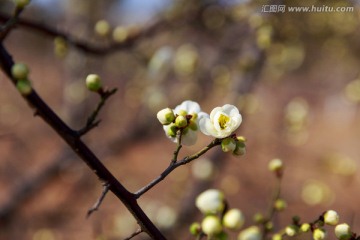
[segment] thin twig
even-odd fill
[[[20,8],[16,7],[13,14],[14,15],[9,18],[8,18],[7,22],[1,26],[0,27],[0,42],[2,42],[4,40],[11,30],[15,25],[18,22],[20,14],[23,12],[24,8]]]
[[[182,129],[178,130],[177,134],[176,138],[177,136],[177,147],[175,151],[174,152],[173,158],[171,162],[172,163],[173,163],[177,162],[178,158],[178,155],[182,147],[182,142],[181,144],[182,138],[182,130],[180,130]]]
[[[156,178],[153,180],[148,184],[139,190],[135,193],[134,194],[137,199],[156,185],[163,180],[174,170],[178,167],[182,165],[184,165],[198,158],[212,148],[216,146],[221,144],[221,139],[215,139],[208,145],[198,152],[192,155],[183,158],[182,160],[174,162],[175,161],[171,161],[170,165]]]
[[[140,228],[137,230],[128,237],[123,240],[129,240],[143,232],[144,231]]]
[[[103,190],[100,196],[95,204],[88,210],[87,215],[86,217],[89,218],[92,213],[98,210],[105,197],[109,190],[110,186],[108,183],[104,183],[103,186]]]
[[[78,136],[82,136],[84,135],[95,127],[97,127],[101,120],[97,120],[96,122],[96,119],[100,111],[103,107],[108,99],[114,94],[115,94],[117,90],[115,87],[114,89],[105,91],[100,94],[101,95],[101,99],[97,106],[93,112],[87,120],[87,122],[85,126],[81,129],[77,131]]]

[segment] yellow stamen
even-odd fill
[[[221,129],[225,129],[226,127],[226,125],[230,119],[228,116],[221,114],[218,120],[219,122],[220,127]]]

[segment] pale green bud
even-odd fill
[[[170,137],[176,137],[178,128],[176,126],[174,123],[171,123],[167,131],[166,135]]]
[[[181,116],[177,116],[175,121],[175,125],[180,128],[186,127],[188,123],[186,118],[187,117],[183,116],[179,115]]]
[[[240,156],[245,155],[246,151],[246,146],[244,142],[240,141],[236,141],[236,146],[233,152],[234,155]]]
[[[275,172],[282,171],[284,166],[283,167],[283,163],[282,160],[278,159],[273,159],[269,162],[268,166],[269,170],[273,172]]]
[[[236,143],[234,139],[232,138],[226,138],[224,139],[223,139],[221,143],[221,147],[224,153],[225,152],[233,152],[236,148]]]
[[[224,198],[224,194],[220,191],[216,189],[210,189],[201,193],[196,199],[196,203],[195,203],[198,209],[204,214],[214,214],[222,212],[225,206],[224,202],[225,200]]]
[[[347,240],[351,238],[352,233],[349,225],[345,223],[341,223],[343,224],[338,224],[335,228],[335,233],[336,237],[340,240]]]
[[[201,225],[197,222],[195,222],[191,224],[189,230],[192,235],[197,236],[201,233]]]
[[[244,143],[247,141],[245,137],[243,136],[238,136],[237,139],[237,141]]]
[[[166,108],[161,110],[157,113],[157,117],[160,123],[164,125],[167,125],[171,123],[175,120],[175,116],[172,109],[168,108]]]
[[[194,131],[197,131],[198,129],[198,127],[196,121],[192,120],[190,120],[189,125],[190,129]]]
[[[253,217],[253,221],[258,224],[260,224],[264,222],[265,218],[263,215],[264,214],[258,213],[256,213]]]
[[[274,203],[274,207],[277,211],[281,211],[285,209],[287,206],[287,204],[285,200],[281,199],[277,199]]]
[[[178,113],[179,116],[184,116],[184,118],[187,114],[187,111],[183,110],[179,110]]]
[[[240,229],[243,225],[245,221],[245,219],[243,213],[238,209],[232,209],[228,211],[227,211],[224,216],[223,219],[223,225],[227,228],[232,230],[236,230]]]
[[[109,23],[105,20],[99,20],[95,25],[94,29],[97,35],[98,34],[100,36],[107,36],[110,32],[111,28]]]
[[[222,227],[220,219],[218,217],[211,215],[209,215],[204,218],[201,224],[202,231],[209,236],[212,236],[218,234],[222,231]]]
[[[324,222],[329,225],[334,225],[338,224],[339,220],[339,216],[337,212],[333,210],[328,210],[324,215]]]
[[[303,223],[300,227],[301,232],[306,232],[310,231],[311,227],[309,223]]]
[[[262,239],[262,235],[260,230],[259,227],[255,226],[250,226],[252,227],[249,227],[240,232],[237,239],[240,240],[260,240]]]
[[[30,2],[30,0],[14,0],[15,3],[17,8],[23,8],[27,6]]]
[[[91,91],[98,92],[96,91],[100,90],[102,86],[101,79],[97,74],[89,74],[86,79],[86,87]]]
[[[285,228],[285,233],[289,236],[291,237],[296,235],[297,234],[299,229],[298,228],[296,225],[290,225]]]
[[[28,69],[27,65],[26,65],[22,63],[17,63],[13,65],[11,69],[12,76],[17,80],[27,79],[29,73],[29,69]]]
[[[30,81],[26,79],[22,80],[17,81],[16,86],[18,90],[21,94],[25,96],[29,95],[32,91],[32,87]]]
[[[282,240],[283,239],[281,234],[277,234],[279,233],[275,234],[272,236],[272,240]]]
[[[326,236],[326,233],[324,229],[323,229],[318,228],[314,230],[313,233],[313,239],[316,240],[324,240]]]
[[[119,42],[119,43],[124,41],[128,38],[129,34],[129,33],[128,29],[122,26],[117,26],[113,31],[113,37],[114,41]]]

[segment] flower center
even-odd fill
[[[230,118],[228,116],[221,114],[220,115],[220,116],[218,120],[219,124],[221,129],[225,129],[226,128],[226,124],[229,122]]]

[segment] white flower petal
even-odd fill
[[[199,122],[199,124],[201,132],[202,132],[206,135],[212,135],[217,133],[215,132],[217,132],[209,118],[203,117],[205,118],[202,118]]]
[[[182,137],[182,140],[181,141],[183,145],[189,146],[195,144],[195,143],[197,140],[197,132],[189,129],[186,134],[185,133]]]

